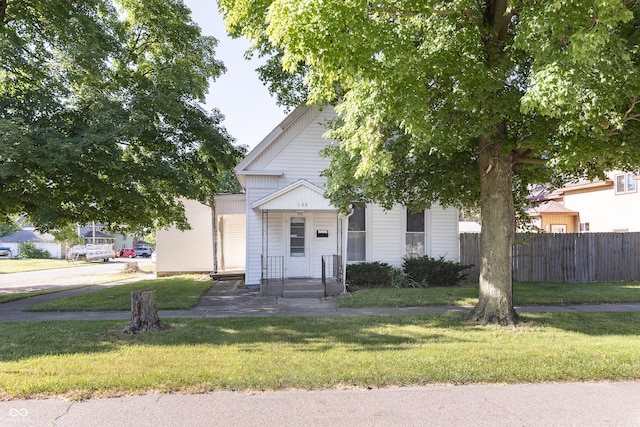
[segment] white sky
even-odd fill
[[[276,105],[275,98],[271,97],[267,89],[259,79],[255,70],[261,63],[256,60],[248,61],[244,59],[244,54],[250,43],[244,39],[231,39],[224,30],[224,25],[215,0],[183,0],[192,12],[192,19],[201,27],[203,34],[214,36],[219,42],[216,52],[216,59],[221,60],[227,69],[226,73],[211,84],[206,102],[206,109],[218,108],[225,117],[223,124],[231,136],[235,138],[237,144],[247,145],[252,149],[279,124],[285,116],[284,110]]]

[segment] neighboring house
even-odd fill
[[[567,185],[550,193],[538,197],[538,204],[529,209],[529,214],[537,221],[536,225],[546,232],[640,232],[640,195],[638,191],[638,178],[634,173],[618,171],[608,172],[605,180],[588,181]]]
[[[83,238],[84,243],[82,244],[113,245],[114,249],[135,247],[134,243],[135,237],[118,233],[107,234],[108,231],[106,225],[99,223],[91,223],[87,225],[78,226],[77,232],[79,236]]]
[[[56,241],[53,235],[46,233],[41,233],[35,230],[35,228],[30,225],[26,225],[20,230],[12,234],[0,238],[0,246],[11,248],[11,257],[17,257],[21,256],[20,249],[20,244],[27,242],[33,243],[39,249],[48,251],[52,258],[64,259],[65,255],[65,245]]]
[[[377,205],[356,206],[346,218],[339,217],[336,210],[325,197],[325,178],[319,174],[328,167],[328,160],[319,153],[331,142],[324,137],[327,123],[336,117],[333,109],[303,106],[296,109],[285,119],[236,166],[235,172],[246,194],[216,196],[218,224],[218,260],[219,272],[229,268],[229,256],[237,257],[237,248],[246,248],[242,266],[246,269],[245,280],[248,287],[260,287],[263,294],[282,296],[286,280],[295,279],[300,283],[306,283],[306,279],[319,279],[324,277],[342,278],[346,263],[381,261],[400,267],[405,256],[425,255],[459,262],[458,210],[453,208],[444,209],[439,206],[414,214],[399,205],[388,211]],[[195,201],[186,201],[185,208],[192,230],[181,232],[174,229],[157,232],[157,272],[162,275],[177,272],[213,270],[211,209]],[[327,295],[343,292],[343,283],[333,280],[326,288]],[[227,234],[242,222],[246,224],[245,233]],[[219,222],[226,215],[229,221]]]

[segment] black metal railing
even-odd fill
[[[269,256],[261,255],[261,263],[262,267],[261,274],[261,282],[266,285],[272,281],[278,281],[284,285],[284,256]]]
[[[335,279],[338,282],[342,280],[342,257],[339,255],[322,255],[322,282],[326,287],[326,282],[327,278]]]

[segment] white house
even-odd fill
[[[246,194],[224,195],[216,197],[217,253],[217,273],[245,269],[245,282],[248,287],[259,287],[265,295],[287,295],[287,286],[314,286],[324,278],[324,294],[333,296],[343,291],[343,273],[347,263],[380,261],[400,267],[405,256],[425,255],[459,262],[458,209],[435,206],[428,210],[414,214],[399,205],[388,211],[377,205],[356,206],[346,218],[339,217],[336,210],[324,196],[326,179],[319,174],[328,167],[328,160],[319,153],[331,142],[324,137],[328,122],[336,117],[333,109],[304,106],[296,109],[285,119],[236,166],[235,172]],[[207,272],[214,271],[213,254],[213,221],[210,207],[194,201],[185,201],[187,217],[192,227],[190,231],[167,230],[157,232],[157,270],[160,275],[190,271]]]
[[[246,285],[260,287],[264,294],[278,294],[282,292],[284,279],[340,276],[346,263],[381,261],[400,267],[404,256],[415,254],[424,254],[459,261],[458,210],[453,208],[443,209],[438,206],[417,214],[410,213],[403,207],[397,206],[388,211],[377,205],[357,206],[347,218],[339,218],[335,209],[324,196],[326,179],[319,174],[328,167],[328,159],[322,157],[319,152],[331,142],[323,137],[328,122],[336,117],[333,109],[304,106],[296,109],[237,165],[235,172],[246,193]],[[340,292],[344,288],[340,284],[326,289],[328,294]]]

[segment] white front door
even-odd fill
[[[304,216],[293,216],[289,218],[287,234],[288,235],[287,250],[287,276],[290,278],[310,277],[309,268],[310,261],[309,246],[309,231],[311,227],[309,218]]]

